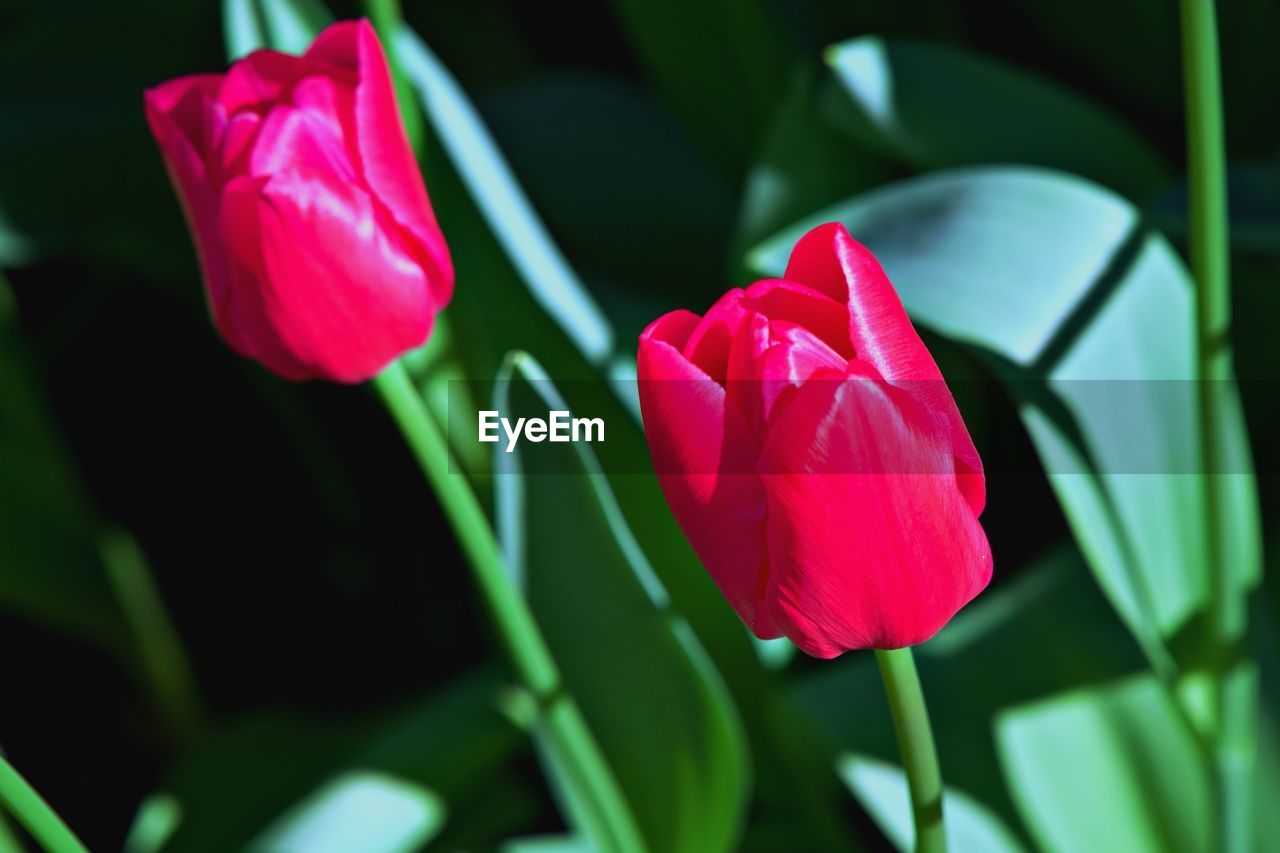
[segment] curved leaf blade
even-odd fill
[[[593,453],[583,443],[544,444],[519,446],[511,455],[497,449],[495,485],[499,536],[520,578],[572,696],[580,706],[652,849],[699,851],[730,850],[742,829],[749,786],[748,756],[740,721],[719,675],[686,622],[670,610],[666,593],[627,525]],[[515,355],[500,376],[494,406],[506,417],[546,416],[548,411],[569,409],[540,367],[529,356]]]
[[[1058,168],[1088,177],[1136,199],[1161,186],[1169,177],[1161,155],[1118,116],[1052,81],[1010,65],[944,45],[901,39],[862,37],[830,46],[825,59],[847,94],[851,108],[843,116],[846,130],[873,147],[919,170],[991,163],[1024,163]]]
[[[899,851],[915,850],[915,830],[907,781],[901,767],[856,754],[843,754],[837,762],[837,771],[847,786]],[[947,786],[944,797],[944,808],[948,848],[956,853],[1019,853],[1024,849],[1000,818],[981,802],[967,794]]]
[[[1208,572],[1204,550],[1204,493],[1196,469],[1197,430],[1189,274],[1165,240],[1143,228],[1131,204],[1085,181],[1044,169],[1012,167],[954,170],[901,182],[823,210],[762,244],[749,257],[750,266],[764,275],[781,275],[792,244],[813,225],[838,219],[877,255],[914,320],[985,353],[1014,396],[1071,526],[1096,576],[1116,608],[1158,666],[1168,662],[1164,642],[1189,622],[1205,603]],[[1232,564],[1243,587],[1255,584],[1260,572],[1257,499],[1242,419],[1235,403],[1224,415],[1235,464],[1229,478]],[[1108,387],[1139,395],[1123,404],[1128,423],[1118,424],[1108,401]],[[1151,471],[1136,472],[1130,457],[1138,444]]]
[[[1119,851],[1159,850],[1190,851],[1210,849],[1211,791],[1194,737],[1179,716],[1175,702],[1152,676],[1140,676],[1105,687],[1088,689],[1008,711],[997,721],[997,737],[1010,788],[1032,832],[1045,849]]]

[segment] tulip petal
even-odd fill
[[[766,315],[772,320],[785,320],[806,329],[845,360],[853,358],[855,354],[851,341],[847,307],[843,301],[836,301],[825,293],[801,283],[782,279],[757,281],[745,290],[745,303],[748,308]]]
[[[356,182],[356,175],[347,152],[343,129],[338,116],[349,107],[350,95],[328,78],[310,77],[297,84],[291,101],[272,107],[261,125],[249,161],[249,170],[251,175],[266,177],[287,169],[300,168],[329,173],[346,182]]]
[[[715,381],[723,383],[727,378],[729,367],[729,357],[733,340],[740,326],[749,315],[742,305],[744,292],[738,288],[727,292],[711,307],[691,334],[682,349],[683,355]]]
[[[261,112],[276,104],[286,101],[296,83],[309,73],[320,71],[315,65],[298,57],[272,50],[257,50],[231,65],[224,77],[216,99],[228,116],[243,111]]]
[[[216,328],[230,347],[239,354],[260,361],[279,376],[295,381],[311,378],[312,370],[288,349],[276,326],[278,312],[269,311],[265,286],[259,283],[266,281],[267,273],[262,243],[261,218],[264,206],[261,192],[268,179],[242,176],[229,183],[223,192],[220,222],[220,241],[225,251],[223,257],[232,272],[228,287],[215,299],[211,293],[211,310]]]
[[[850,236],[842,224],[832,223],[811,229],[794,247],[784,278],[805,284],[848,306],[851,341],[857,358],[868,363],[886,380],[909,391],[931,409],[945,414],[949,424],[957,470],[964,475],[961,488],[975,513],[980,513],[985,503],[985,485],[981,475],[983,466],[953,399],[933,359],[911,323],[894,288],[873,255]]]
[[[236,317],[231,326],[250,330],[252,335],[240,335],[243,349],[289,379],[324,378],[345,383],[370,379],[399,354],[426,341],[435,311],[422,269],[392,223],[386,220],[368,194],[335,174],[299,168],[276,173],[259,186],[248,178],[239,178],[227,187],[223,229],[227,244],[245,270],[261,271],[255,282],[233,292],[227,312]],[[293,355],[285,361],[279,358],[280,349]],[[243,209],[253,205],[253,217]]]
[[[421,246],[420,260],[427,269],[436,302],[443,307],[452,296],[453,270],[448,249],[434,215],[423,179],[406,136],[385,55],[372,25],[364,19],[334,24],[321,33],[305,56],[310,59],[357,71],[355,111],[355,142],[363,175],[374,195],[387,207],[397,223],[415,237]]]
[[[220,248],[218,194],[212,183],[208,165],[199,148],[203,143],[206,109],[221,83],[223,75],[209,74],[188,76],[169,81],[144,93],[144,109],[149,126],[160,148],[169,175],[192,233],[205,282],[208,300],[211,308],[226,297],[231,279],[231,269]]]
[[[759,636],[766,638],[780,636],[762,596],[767,569],[764,542],[764,496],[760,479],[754,474],[756,447],[745,422],[732,405],[727,405],[725,389],[682,354],[675,344],[692,336],[692,313],[675,312],[657,320],[642,334],[637,361],[640,397],[646,435],[662,490],[675,518],[710,575],[742,620]]]
[[[769,565],[776,570],[768,579],[767,594],[775,624],[805,652],[820,657],[833,657],[850,648],[899,648],[926,641],[990,581],[992,562],[986,537],[952,470],[952,452],[946,426],[912,395],[881,380],[867,367],[854,364],[844,382],[812,381],[803,387],[774,422],[759,463],[766,494]]]

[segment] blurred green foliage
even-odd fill
[[[1191,669],[1205,588],[1199,491],[1186,479],[1107,476],[1105,426],[1065,395],[1025,397],[1019,378],[1184,378],[1190,369],[1190,280],[1177,254],[1186,237],[1177,17],[1167,2],[949,4],[618,1],[537,7],[510,0],[410,0],[394,48],[424,115],[423,169],[458,270],[458,291],[436,339],[412,366],[437,413],[451,378],[487,389],[513,349],[563,385],[570,407],[606,416],[611,440],[576,459],[582,476],[492,471],[486,458],[463,460],[499,528],[557,658],[653,850],[872,849],[911,843],[894,741],[871,658],[853,653],[833,663],[761,655],[694,558],[649,476],[609,474],[647,453],[633,406],[608,380],[625,376],[636,332],[665,309],[703,309],[729,284],[777,272],[800,228],[838,218],[880,256],[935,351],[991,470],[1036,472],[1066,454],[1098,469],[1088,476],[993,475],[985,521],[997,559],[997,582],[919,654],[935,720],[956,849],[1202,849],[1209,818]],[[231,357],[208,327],[191,247],[141,114],[140,90],[176,74],[213,70],[260,43],[298,49],[327,17],[361,14],[355,2],[93,3],[8,1],[0,9],[0,257],[17,297],[0,303],[0,643],[6,652],[0,744],[94,849],[220,850],[262,847],[380,802],[402,832],[350,842],[369,848],[572,850],[589,844],[487,629],[445,525],[375,403],[362,390],[288,386]],[[1262,1],[1222,4],[1240,373],[1274,380],[1279,191],[1271,87],[1280,69],[1270,38],[1280,12]],[[1263,577],[1252,646],[1262,678],[1256,802],[1280,792],[1278,586]],[[1232,440],[1274,473],[1276,397],[1247,384]],[[1254,482],[1239,476],[1234,494],[1240,583],[1258,585],[1261,565]],[[507,377],[511,404],[546,407],[523,371]],[[1167,422],[1149,432],[1176,456],[1194,437]],[[1260,478],[1262,528],[1280,523],[1272,477]],[[1258,847],[1280,846],[1272,810],[1255,809]]]

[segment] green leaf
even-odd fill
[[[128,631],[103,570],[97,549],[98,519],[66,455],[34,377],[34,367],[17,327],[14,306],[6,281],[0,277],[0,480],[5,486],[0,492],[0,607],[32,621],[81,636],[103,646],[127,660],[133,660]]]
[[[550,375],[574,380],[561,389],[572,406],[605,418],[611,429],[609,440],[598,448],[606,470],[635,471],[635,461],[648,453],[635,402],[633,357],[612,349],[616,335],[535,217],[511,172],[462,92],[416,36],[404,30],[396,41],[404,68],[418,89],[431,131],[424,159],[431,195],[451,249],[459,281],[473,282],[473,286],[457,288],[446,315],[459,358],[471,377],[495,375],[508,349],[529,351]],[[611,478],[615,496],[675,602],[722,665],[735,669],[735,689],[747,696],[759,696],[758,667],[743,627],[700,565],[664,502],[655,476],[626,474]],[[466,416],[474,425],[474,410]]]
[[[329,782],[292,808],[249,845],[253,851],[288,853],[342,853],[357,850],[367,853],[409,853],[420,848],[438,835],[445,821],[445,807],[440,798],[427,788],[384,774],[365,771],[350,771]]]
[[[560,71],[484,96],[479,106],[523,186],[559,242],[607,306],[610,319],[618,325],[620,313],[636,316],[625,331],[629,341],[660,312],[660,308],[687,294],[689,289],[722,278],[724,240],[731,226],[734,202],[729,188],[671,115],[642,87],[618,78],[595,73]],[[637,306],[610,299],[620,285],[626,287]]]
[[[1117,196],[1071,176],[1030,168],[983,168],[947,172],[902,182],[823,210],[761,245],[750,257],[751,266],[765,275],[780,275],[792,245],[810,226],[837,219],[877,255],[916,323],[976,348],[1009,385],[1076,537],[1104,591],[1158,667],[1170,663],[1163,644],[1205,606],[1208,572],[1204,559],[1204,493],[1196,468],[1198,440],[1191,288],[1188,273],[1166,241],[1142,227],[1133,208]],[[1235,404],[1224,416],[1235,466],[1228,475],[1230,541],[1236,552],[1231,564],[1242,587],[1255,584],[1261,568],[1256,493],[1240,411]]]
[[[999,62],[954,48],[903,39],[859,38],[831,46],[826,53],[827,62],[847,92],[852,107],[846,112],[845,129],[856,138],[899,161],[921,170],[988,163],[1026,163],[1063,169],[1093,179],[1131,197],[1140,197],[1163,184],[1169,176],[1160,154],[1118,116],[1047,79]]]
[[[1280,157],[1264,163],[1235,163],[1228,168],[1229,234],[1233,251],[1273,258],[1280,254]],[[1155,223],[1175,241],[1185,241],[1187,237],[1187,187],[1184,182],[1162,193],[1150,202],[1148,209]]]
[[[555,245],[464,92],[423,41],[407,29],[402,29],[393,40],[405,74],[419,92],[425,115],[488,226],[542,310],[551,317],[592,365],[606,365],[614,349],[613,334],[605,318]]]
[[[730,850],[742,829],[749,787],[748,757],[741,726],[718,673],[684,620],[670,610],[666,593],[627,526],[594,454],[583,443],[545,444],[519,446],[512,455],[498,449],[495,480],[499,535],[563,674],[567,690],[579,704],[652,850],[701,851]],[[548,411],[569,409],[543,371],[529,356],[515,355],[500,378],[494,406],[507,418],[546,416]]]
[[[1002,710],[1102,680],[1118,678],[1144,669],[1139,651],[1086,572],[1082,560],[1072,547],[1062,546],[1013,573],[1013,578],[984,592],[933,639],[917,648],[916,658],[932,716],[944,781],[958,790],[979,793],[983,802],[1015,831],[1021,825],[1003,778],[993,735],[993,722]],[[896,742],[876,663],[870,654],[851,654],[797,679],[790,691],[810,725],[833,749],[892,762],[898,761]]]
[[[709,152],[716,156],[729,175],[736,178],[753,153],[761,131],[782,95],[782,86],[791,58],[788,44],[769,15],[768,4],[722,0],[693,4],[672,0],[613,0],[612,5],[633,47],[659,89]]]
[[[447,837],[459,846],[495,843],[526,820],[532,807],[524,791],[497,785],[504,768],[525,742],[524,734],[500,711],[499,701],[506,684],[495,672],[480,670],[432,695],[399,708],[321,719],[282,712],[257,713],[231,721],[194,744],[178,761],[165,787],[180,805],[184,816],[167,851],[242,849],[282,815],[324,784],[350,771],[377,772],[429,790],[443,801],[450,815]],[[472,827],[468,834],[454,836],[461,823]]]
[[[140,805],[123,845],[123,853],[157,853],[165,847],[181,823],[183,815],[181,805],[174,796],[164,793],[157,793],[147,797]]]
[[[890,165],[884,158],[868,150],[851,150],[848,137],[831,118],[833,113],[848,113],[847,99],[827,69],[805,65],[795,70],[785,99],[770,126],[761,151],[749,171],[743,193],[734,244],[738,249],[735,256],[810,212],[867,189],[890,176]]]
[[[547,835],[545,836],[534,836],[510,840],[500,846],[500,853],[591,853],[595,849],[579,837],[568,835]]]
[[[851,791],[899,851],[915,850],[915,830],[907,781],[900,767],[856,754],[843,754],[837,762],[837,771]],[[972,797],[947,785],[944,796],[944,812],[948,849],[957,853],[1016,853],[1024,848],[996,814]]]
[[[1008,711],[997,721],[997,735],[1010,786],[1027,823],[1041,846],[1051,850],[1142,851],[1197,851],[1210,849],[1211,795],[1199,749],[1171,697],[1152,676],[1139,676],[1108,686],[1079,691]]]
[[[292,54],[302,54],[318,33],[333,20],[331,13],[318,0],[223,0],[223,27],[228,59],[236,60],[256,49],[268,48]]]

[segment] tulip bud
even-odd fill
[[[698,556],[739,616],[761,638],[785,636],[810,655],[829,658],[851,649],[904,647],[926,641],[990,582],[992,555],[978,518],[985,503],[985,483],[980,460],[944,380],[876,259],[837,223],[809,231],[796,245],[783,279],[762,281],[727,293],[703,317],[681,310],[660,317],[641,334],[638,358],[639,391],[646,435],[665,498]]]
[[[233,64],[227,72],[176,78],[144,93],[145,112],[194,236],[214,324],[229,346],[287,379],[357,382],[372,378],[390,361],[427,340],[436,314],[449,302],[453,284],[452,265],[398,112],[386,58],[369,22],[340,22],[324,30],[302,57],[262,49]]]

